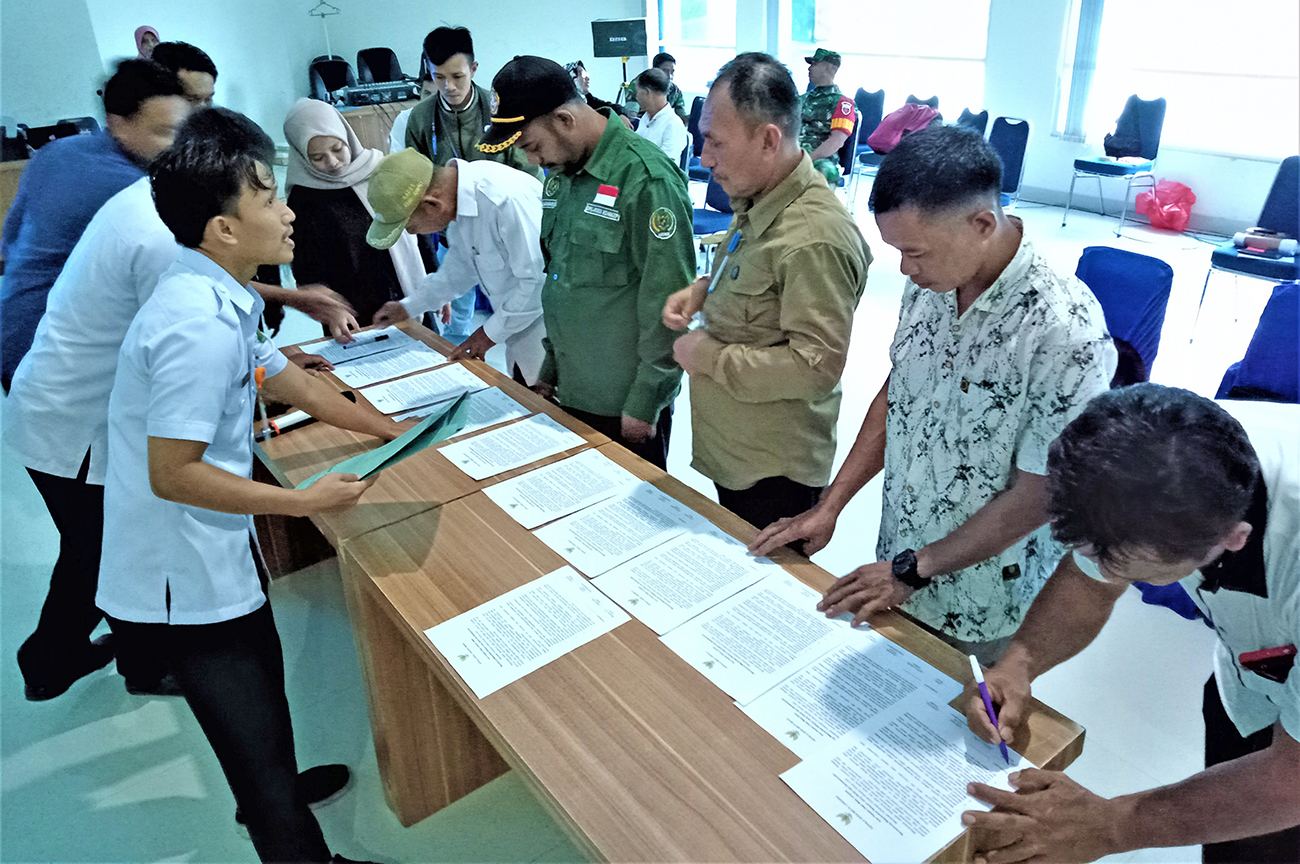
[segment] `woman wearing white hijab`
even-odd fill
[[[354,307],[356,320],[368,325],[377,310],[391,300],[400,300],[419,287],[428,269],[413,235],[404,235],[389,251],[375,250],[364,241],[373,216],[367,200],[367,181],[383,154],[379,149],[365,149],[336,108],[324,102],[303,97],[290,110],[283,126],[290,149],[286,183],[289,206],[296,215],[294,227],[295,253],[292,270],[300,287],[321,283],[344,297]]]

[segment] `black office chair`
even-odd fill
[[[34,155],[35,151],[58,138],[75,136],[81,133],[73,123],[62,122],[53,125],[40,127],[30,127],[21,123],[17,124],[18,136],[25,146],[28,156]]]
[[[921,104],[930,106],[938,110],[939,102],[937,95],[924,99],[920,99],[913,94],[909,94],[905,101],[905,104]]]
[[[338,55],[323,55],[313,59],[309,65],[309,94],[311,98],[330,103],[338,100],[331,99],[331,94],[346,87],[356,86],[358,82],[351,64]]]
[[[962,113],[954,125],[972,130],[981,136],[984,136],[987,126],[989,115],[987,110],[983,110],[977,114],[972,112],[968,109],[963,109]]]
[[[1024,160],[1030,129],[1029,121],[1017,118],[1000,117],[995,119],[988,138],[990,146],[998,153],[1003,165],[1003,176],[1001,202],[1003,207],[1007,207],[1018,200],[1024,169]]]
[[[59,119],[56,124],[70,124],[76,127],[80,134],[90,134],[99,131],[100,127],[96,119],[92,117],[87,116],[85,117],[67,118]]]
[[[358,78],[362,84],[367,84],[405,81],[410,78],[402,72],[396,53],[391,48],[377,47],[358,51],[356,69]]]

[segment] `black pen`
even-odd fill
[[[359,342],[355,341],[351,343],[344,344],[342,347],[344,350],[358,346],[372,344],[377,342],[386,340],[390,338],[388,334],[384,334],[376,337],[374,339],[363,342]]]

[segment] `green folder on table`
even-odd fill
[[[298,485],[296,489],[305,489],[328,473],[350,473],[364,479],[458,433],[466,424],[469,412],[469,392],[461,396],[447,408],[429,415],[413,428],[397,438],[375,449],[349,458],[308,478]]]

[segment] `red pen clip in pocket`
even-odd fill
[[[1294,665],[1297,649],[1295,645],[1290,644],[1276,647],[1241,653],[1238,658],[1240,665],[1245,669],[1273,681],[1284,683]]]

